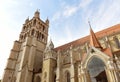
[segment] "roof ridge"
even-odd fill
[[[112,34],[113,32],[117,32],[120,31],[120,24],[117,24],[99,31],[101,31],[95,32],[97,38],[99,38],[101,37]],[[74,45],[79,45],[82,44],[86,42],[89,41],[89,37],[90,35],[85,36],[75,40],[62,45],[55,48],[55,50],[61,50],[67,48],[72,45],[74,46]],[[73,44],[75,44],[73,45]]]

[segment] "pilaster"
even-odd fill
[[[34,64],[33,60],[34,61],[35,48],[34,43],[36,42],[34,42],[36,38],[28,37],[26,37],[26,40],[24,44],[23,42],[23,51],[21,55],[22,55],[19,68],[17,76],[17,81],[15,82],[28,82],[29,79],[29,82],[33,81],[31,80],[32,78],[33,62]]]
[[[61,82],[61,76],[60,78],[61,74],[61,56],[60,51],[58,51],[57,56],[57,67],[56,74],[57,78],[56,76],[56,82]]]
[[[72,47],[73,49],[72,44],[70,48],[70,53],[71,65],[71,82],[75,82],[75,72],[74,59],[73,55],[73,51]]]

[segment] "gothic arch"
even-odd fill
[[[69,71],[67,71],[69,70],[65,71],[65,82],[71,82],[71,75]]]
[[[82,66],[85,68],[87,68],[88,64],[90,61],[90,59],[91,61],[93,57],[96,57],[100,59],[104,62],[105,66],[107,66],[107,59],[108,61],[110,57],[104,53],[99,50],[95,48],[92,49],[91,47],[91,49],[88,53],[87,55],[86,53],[86,56],[84,60],[82,62]],[[93,54],[92,52],[91,54],[91,50],[94,50]]]
[[[106,63],[108,61],[104,60],[104,58],[99,57],[101,56],[94,55],[90,58],[89,58],[88,62],[86,64],[87,67],[88,65],[92,60],[96,58],[97,59],[101,60],[101,62],[103,62],[105,66],[107,66]]]
[[[104,62],[99,58],[95,56],[93,57],[92,57],[90,61],[89,61],[87,65],[87,69],[91,82],[97,82],[99,81],[102,82],[100,81],[104,82],[108,82],[106,73],[105,68],[106,67]]]
[[[56,82],[56,74],[54,74],[54,82]]]
[[[32,28],[31,35],[34,36],[35,30],[33,29]]]
[[[36,24],[36,18],[33,22],[33,26],[37,25]]]
[[[108,61],[110,58],[110,56],[109,56],[103,52],[98,49],[94,47],[91,47],[88,53],[88,55],[87,53],[85,58],[84,56],[84,58],[81,64],[82,64],[81,67],[82,69],[81,70],[85,72],[87,75],[86,74],[84,78],[86,78],[86,80],[90,80],[90,82],[100,82],[98,81],[102,82],[99,80],[101,80],[104,82],[108,82],[108,79],[109,77],[106,72],[106,69],[108,65],[107,66]],[[105,75],[103,78],[102,74]],[[103,81],[104,79],[107,81]],[[87,78],[88,77],[90,78]]]
[[[36,82],[41,82],[41,80],[40,76],[36,76],[35,81]]]

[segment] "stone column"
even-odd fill
[[[79,82],[91,82],[89,74],[87,71],[87,69],[86,69],[81,66],[79,76]]]
[[[108,68],[107,68],[109,75],[110,79],[110,82],[118,82],[118,81],[115,70],[115,66],[112,59],[108,60]]]
[[[115,59],[116,71],[115,69],[116,73],[116,76],[119,82],[120,80],[120,60],[115,54]]]
[[[75,73],[74,60],[72,47],[71,45],[70,50],[70,54],[71,66],[71,73],[70,74],[71,78],[71,82],[75,82]]]
[[[81,73],[81,82],[87,82],[85,73]]]
[[[110,74],[108,69],[105,67],[105,70],[108,82],[111,82]]]

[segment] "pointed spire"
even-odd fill
[[[50,40],[47,45],[46,47],[46,51],[48,51],[54,49],[54,45],[51,39]]]
[[[90,28],[90,46],[93,46],[97,48],[102,48],[96,36],[91,27],[91,25],[89,21],[88,21]]]
[[[46,24],[50,25],[49,24],[49,20],[47,16],[46,22],[45,20]]]
[[[50,40],[48,44],[48,45],[52,50],[54,47],[54,45],[51,38],[50,39]]]

